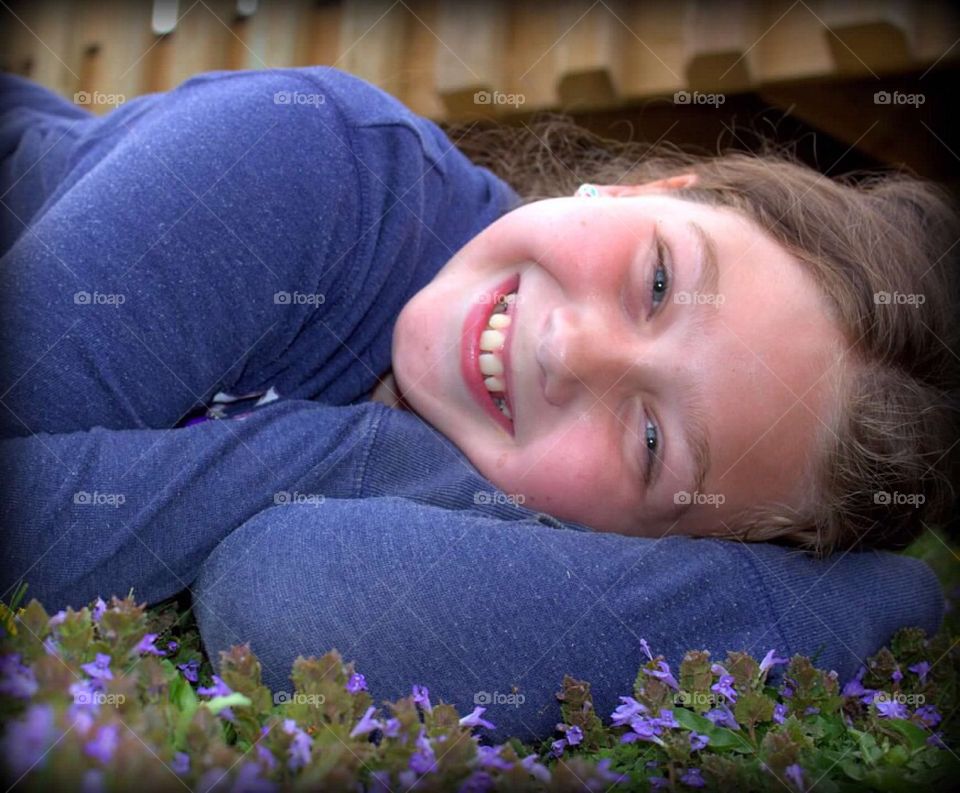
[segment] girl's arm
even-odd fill
[[[943,611],[941,590],[933,572],[921,562],[889,553],[852,553],[818,562],[785,547],[677,537],[656,540],[548,527],[534,519],[506,520],[470,511],[452,511],[399,498],[387,497],[358,500],[328,500],[317,509],[306,506],[266,509],[220,543],[203,566],[193,591],[202,638],[212,659],[235,643],[249,642],[264,666],[264,682],[276,691],[289,689],[288,674],[297,655],[320,655],[334,646],[366,676],[376,701],[409,695],[412,683],[429,685],[432,698],[454,703],[462,713],[486,704],[496,737],[547,738],[561,714],[555,696],[566,673],[590,682],[598,714],[606,721],[646,660],[640,640],[671,663],[674,676],[685,650],[705,648],[721,663],[729,650],[747,650],[760,659],[772,647],[781,655],[814,654],[819,667],[836,670],[844,681],[901,626],[916,625],[935,631]]]
[[[154,603],[191,585],[203,560],[221,539],[265,508],[295,504],[317,505],[326,498],[355,496],[384,407],[371,403],[349,407],[332,407],[306,401],[285,400],[254,410],[244,418],[214,420],[179,430],[110,430],[101,428],[60,435],[43,434],[0,441],[0,479],[3,483],[2,517],[3,533],[0,592],[9,592],[21,578],[29,584],[29,593],[49,608],[80,607],[98,596],[125,595],[132,587],[138,600]]]
[[[136,98],[98,120],[84,120],[68,155],[58,151],[57,180],[0,262],[0,389],[6,409],[0,412],[0,436],[68,432],[100,425],[114,429],[172,427],[195,406],[209,402],[219,390],[238,395],[274,387],[282,396],[346,404],[367,395],[389,366],[393,322],[402,307],[466,241],[503,211],[509,190],[485,170],[472,166],[436,128],[372,85],[332,68],[315,67],[199,74],[169,92]],[[17,149],[3,158],[3,188],[43,164],[42,152]],[[7,130],[27,109],[0,118],[0,140],[17,136]],[[24,133],[21,147],[36,139]]]

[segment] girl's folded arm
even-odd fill
[[[923,563],[887,553],[852,553],[818,562],[785,547],[683,537],[652,539],[548,527],[533,518],[509,521],[475,510],[454,511],[394,497],[326,501],[317,508],[266,509],[220,543],[203,566],[194,589],[201,635],[212,659],[235,643],[249,642],[263,664],[265,682],[276,690],[286,689],[291,666],[297,655],[319,654],[335,647],[366,676],[375,699],[407,696],[413,683],[426,684],[435,698],[454,703],[463,715],[479,704],[489,707],[485,716],[497,726],[497,736],[548,737],[560,715],[555,696],[566,673],[590,682],[598,715],[607,719],[647,659],[641,639],[671,664],[674,677],[686,650],[707,648],[721,663],[728,650],[747,650],[760,659],[772,648],[781,656],[817,654],[817,664],[847,678],[903,624],[935,630],[943,609],[937,578]]]
[[[190,586],[203,559],[229,532],[266,507],[298,503],[314,505],[328,497],[353,495],[357,472],[384,407],[373,403],[352,407],[332,407],[304,401],[286,400],[257,409],[244,418],[213,421],[182,429],[152,430],[109,430],[104,428],[59,435],[42,434],[0,441],[0,479],[4,486],[2,509],[3,536],[0,592],[9,591],[21,578],[46,607],[81,606],[98,596],[125,595],[132,587],[138,601],[155,602]]]

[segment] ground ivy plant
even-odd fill
[[[734,650],[721,659],[693,649],[675,670],[644,641],[635,683],[612,714],[595,712],[588,682],[565,676],[557,693],[562,718],[553,737],[532,748],[514,740],[492,746],[483,733],[492,726],[482,706],[462,715],[451,705],[432,701],[426,681],[412,686],[408,697],[377,705],[372,693],[376,686],[334,650],[321,657],[298,658],[291,672],[292,692],[278,698],[262,684],[260,663],[246,645],[222,654],[219,676],[203,654],[190,612],[174,603],[147,610],[130,596],[50,615],[36,599],[21,607],[22,590],[1,610],[0,710],[4,724],[0,752],[7,790],[157,791],[166,790],[261,792],[285,790],[376,791],[505,791],[730,790],[817,791],[946,789],[960,771],[955,717],[958,653],[952,631],[928,637],[918,629],[904,629],[847,682],[803,657],[781,658],[773,648],[761,660]]]

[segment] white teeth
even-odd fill
[[[510,317],[503,313],[493,313],[488,322],[488,327],[495,329],[502,329],[507,327],[510,325],[511,321]]]
[[[480,337],[480,350],[489,352],[498,351],[503,347],[505,340],[505,335],[498,330],[484,330]]]
[[[495,376],[502,375],[504,371],[502,363],[496,355],[487,353],[479,355],[479,365],[482,374]]]
[[[507,304],[512,304],[516,299],[516,293],[511,293],[503,297],[503,301]]]
[[[501,411],[508,419],[512,419],[512,415],[508,407],[507,407],[505,403],[498,406]]]
[[[486,377],[484,380],[484,384],[489,392],[501,392],[505,391],[505,385],[503,380],[497,377]]]

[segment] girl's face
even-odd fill
[[[844,345],[841,330],[827,314],[827,302],[800,262],[754,224],[734,211],[684,200],[670,193],[695,178],[678,177],[646,185],[601,187],[601,196],[548,199],[516,208],[473,238],[401,311],[393,337],[393,367],[398,386],[410,407],[454,442],[485,477],[528,507],[599,530],[647,536],[724,533],[724,523],[736,510],[771,500],[795,506],[811,496],[805,480],[818,433],[829,425],[838,395],[833,382]],[[490,312],[503,292],[515,294],[505,308]]]

